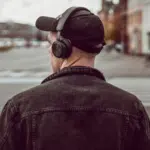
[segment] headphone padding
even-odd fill
[[[53,54],[58,58],[64,58],[62,59],[68,58],[71,54],[72,50],[72,46],[70,41],[66,39],[62,38],[60,39],[62,40],[58,40],[53,43],[52,48]]]

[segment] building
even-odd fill
[[[33,38],[35,35],[37,31],[35,27],[31,26],[32,25],[18,23],[14,22],[4,22],[2,23],[1,21],[0,26],[0,38],[16,38],[20,37],[25,38]]]
[[[110,24],[110,18],[118,29],[120,31],[116,34],[118,35],[116,41],[117,39],[117,42],[121,41],[121,42],[124,46],[124,52],[126,53],[140,55],[145,55],[150,54],[150,19],[148,18],[150,15],[150,0],[102,0],[102,9],[99,13],[99,15],[102,20],[104,24],[104,26],[109,22]]]
[[[113,40],[118,43],[122,44],[124,48],[124,52],[127,53],[128,53],[128,44],[127,27],[127,20],[128,22],[127,15],[127,0],[102,0],[102,10],[98,13],[103,23],[105,28],[106,38],[107,39],[109,39]],[[113,26],[113,32],[111,29],[111,35],[107,36],[110,32],[109,29],[112,28]]]
[[[150,0],[141,0],[144,1],[143,8],[143,12],[142,16],[143,14],[143,18],[142,21],[143,19],[142,29],[143,33],[142,31],[142,53],[145,54],[150,54],[150,18],[149,20],[150,12]]]
[[[142,14],[143,16],[142,11],[142,6],[143,8],[142,3],[144,3],[140,0],[129,0],[128,3],[128,8],[127,17],[128,15],[127,31],[129,39],[129,44],[128,42],[129,49],[129,53],[136,54],[142,54]]]
[[[150,19],[147,17],[150,16],[150,0],[130,0],[128,1],[128,5],[127,18],[128,18],[127,25],[127,32],[129,39],[128,48],[129,46],[129,53],[140,55],[145,55],[150,54]]]

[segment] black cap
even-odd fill
[[[72,45],[84,51],[91,53],[99,53],[104,45],[105,45],[104,38],[104,28],[102,23],[99,17],[98,16],[93,14],[94,13],[88,13],[88,15],[86,10],[80,10],[78,11],[77,11],[70,16],[66,22],[62,31],[61,30],[61,35],[65,38],[69,39],[72,43]],[[62,17],[65,12],[56,18],[55,18],[43,16],[39,17],[36,22],[36,27],[41,30],[46,31],[58,32],[57,27],[60,18]]]

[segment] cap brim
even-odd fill
[[[36,26],[39,30],[46,31],[56,31],[56,29],[58,21],[56,18],[46,17],[47,16],[43,16],[39,17],[36,21]]]

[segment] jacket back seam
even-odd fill
[[[29,117],[30,116],[35,115],[39,115],[44,113],[48,113],[51,112],[51,113],[58,112],[82,112],[80,111],[84,112],[83,111],[87,112],[88,111],[103,112],[112,113],[128,117],[130,117],[137,120],[137,119],[141,118],[138,115],[130,114],[128,112],[117,109],[112,108],[108,108],[104,109],[102,108],[98,108],[82,107],[78,107],[62,108],[56,108],[48,107],[37,111],[30,111],[26,113],[22,114],[21,119],[21,120],[25,120],[24,119]]]

